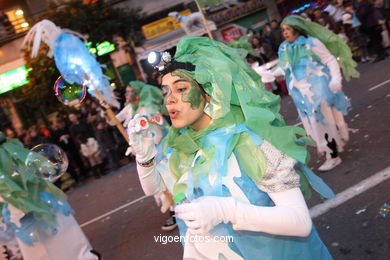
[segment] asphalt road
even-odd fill
[[[159,228],[168,216],[161,214],[156,206],[153,198],[143,198],[143,193],[138,180],[134,162],[132,162],[117,171],[96,180],[92,179],[81,185],[68,191],[69,201],[76,212],[76,217],[95,249],[102,253],[104,260],[153,259],[181,259],[182,249],[180,243],[155,243],[155,237],[161,235],[178,235],[178,231],[164,232]],[[344,163],[330,172],[319,174],[337,194],[390,166],[390,115],[390,58],[378,63],[358,65],[361,77],[344,84],[344,90],[351,99],[352,108],[346,119],[350,128],[358,130],[352,134],[344,152],[340,155]],[[319,216],[314,219],[314,223],[323,241],[327,245],[335,259],[355,260],[366,259],[390,259],[390,215],[387,219],[379,217],[378,210],[386,202],[390,203],[390,177],[373,187]],[[282,113],[289,124],[299,123],[296,111],[289,97],[283,97],[282,102]],[[324,159],[318,159],[315,150],[311,149],[312,158],[309,164],[315,171]],[[308,203],[310,207],[323,203],[322,199],[315,195]],[[389,168],[385,177],[390,175]]]

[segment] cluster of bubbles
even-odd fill
[[[390,212],[390,205],[389,203],[385,203],[380,207],[379,211],[379,215],[384,218],[387,218],[389,216]]]
[[[59,178],[65,173],[69,163],[66,153],[62,149],[56,145],[52,144],[39,144],[31,149],[26,159],[25,164],[29,167],[33,167],[39,170],[37,171],[32,171],[36,177],[42,178],[51,182],[55,182]]]
[[[87,87],[86,86],[82,84],[82,85],[74,83],[73,84],[69,83],[61,76],[56,80],[54,87],[55,95],[60,102],[68,106],[76,106],[82,103],[86,96],[87,91]]]

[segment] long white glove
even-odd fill
[[[235,230],[243,230],[261,232],[278,235],[295,236],[305,237],[310,234],[312,226],[310,215],[301,192],[298,187],[286,191],[274,193],[269,193],[269,195],[276,205],[272,207],[257,206],[236,201],[231,197],[219,197],[205,196],[188,203],[184,203],[175,207],[175,211],[176,217],[183,219],[188,227],[189,232],[196,234],[206,233],[218,224],[222,222],[226,223],[231,222]]]
[[[270,83],[274,81],[275,81],[275,77],[272,72],[273,71],[267,70],[263,70],[255,69],[255,70],[261,77],[262,82],[265,83]]]
[[[159,193],[165,189],[163,182],[159,173],[156,169],[155,165],[153,164],[148,167],[144,167],[139,164],[141,164],[149,161],[156,156],[157,152],[152,136],[148,133],[147,129],[141,131],[141,127],[139,123],[139,118],[141,117],[138,113],[129,123],[127,132],[129,136],[129,143],[132,149],[135,154],[137,162],[137,169],[141,185],[146,195],[153,195]]]
[[[329,85],[329,89],[330,88],[332,92],[336,93],[340,91],[342,87],[342,77],[339,64],[338,65],[337,59],[333,56],[322,42],[317,39],[313,39],[313,45],[311,49],[319,58],[323,64],[324,64],[328,67],[330,72],[331,78]]]
[[[272,70],[261,70],[260,67],[256,68],[255,69],[255,70],[261,77],[262,82],[265,83],[269,83],[275,81],[275,78],[280,76],[284,76],[285,74],[282,68],[278,66],[276,69]]]

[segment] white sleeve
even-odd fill
[[[264,140],[264,142],[260,147],[267,160],[267,167],[262,180],[257,184],[260,189],[268,194],[275,205],[270,207],[257,206],[236,201],[236,216],[232,227],[237,230],[243,230],[263,232],[277,235],[296,236],[306,236],[310,234],[312,225],[311,220],[307,206],[299,187],[300,186],[299,175],[294,171],[295,160],[281,152],[271,144]]]
[[[150,196],[163,191],[166,189],[162,178],[160,174],[157,170],[155,165],[150,167],[144,167],[140,166],[137,162],[137,169],[140,182],[143,190],[146,195]]]
[[[326,65],[329,69],[332,80],[332,81],[339,82],[341,85],[342,77],[340,67],[336,59],[329,51],[323,43],[317,39],[313,38],[313,45],[315,45],[311,47],[311,50],[318,56],[322,63]]]
[[[128,104],[117,114],[116,115],[116,119],[117,117],[118,121],[122,123],[126,121],[126,119],[130,117],[131,119],[133,116],[133,110],[130,104]],[[110,121],[107,122],[112,126],[113,126],[116,124],[110,120]],[[127,125],[124,126],[127,127]]]
[[[235,230],[243,230],[261,232],[277,235],[305,237],[310,234],[312,227],[312,223],[307,205],[299,188],[295,188],[285,191],[272,193],[268,193],[275,205],[271,207],[256,206],[251,204],[236,202],[236,206],[235,221],[232,223]]]

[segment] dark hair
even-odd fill
[[[81,143],[83,144],[87,143],[88,139],[85,135],[80,134],[80,135],[77,136],[77,140]]]

